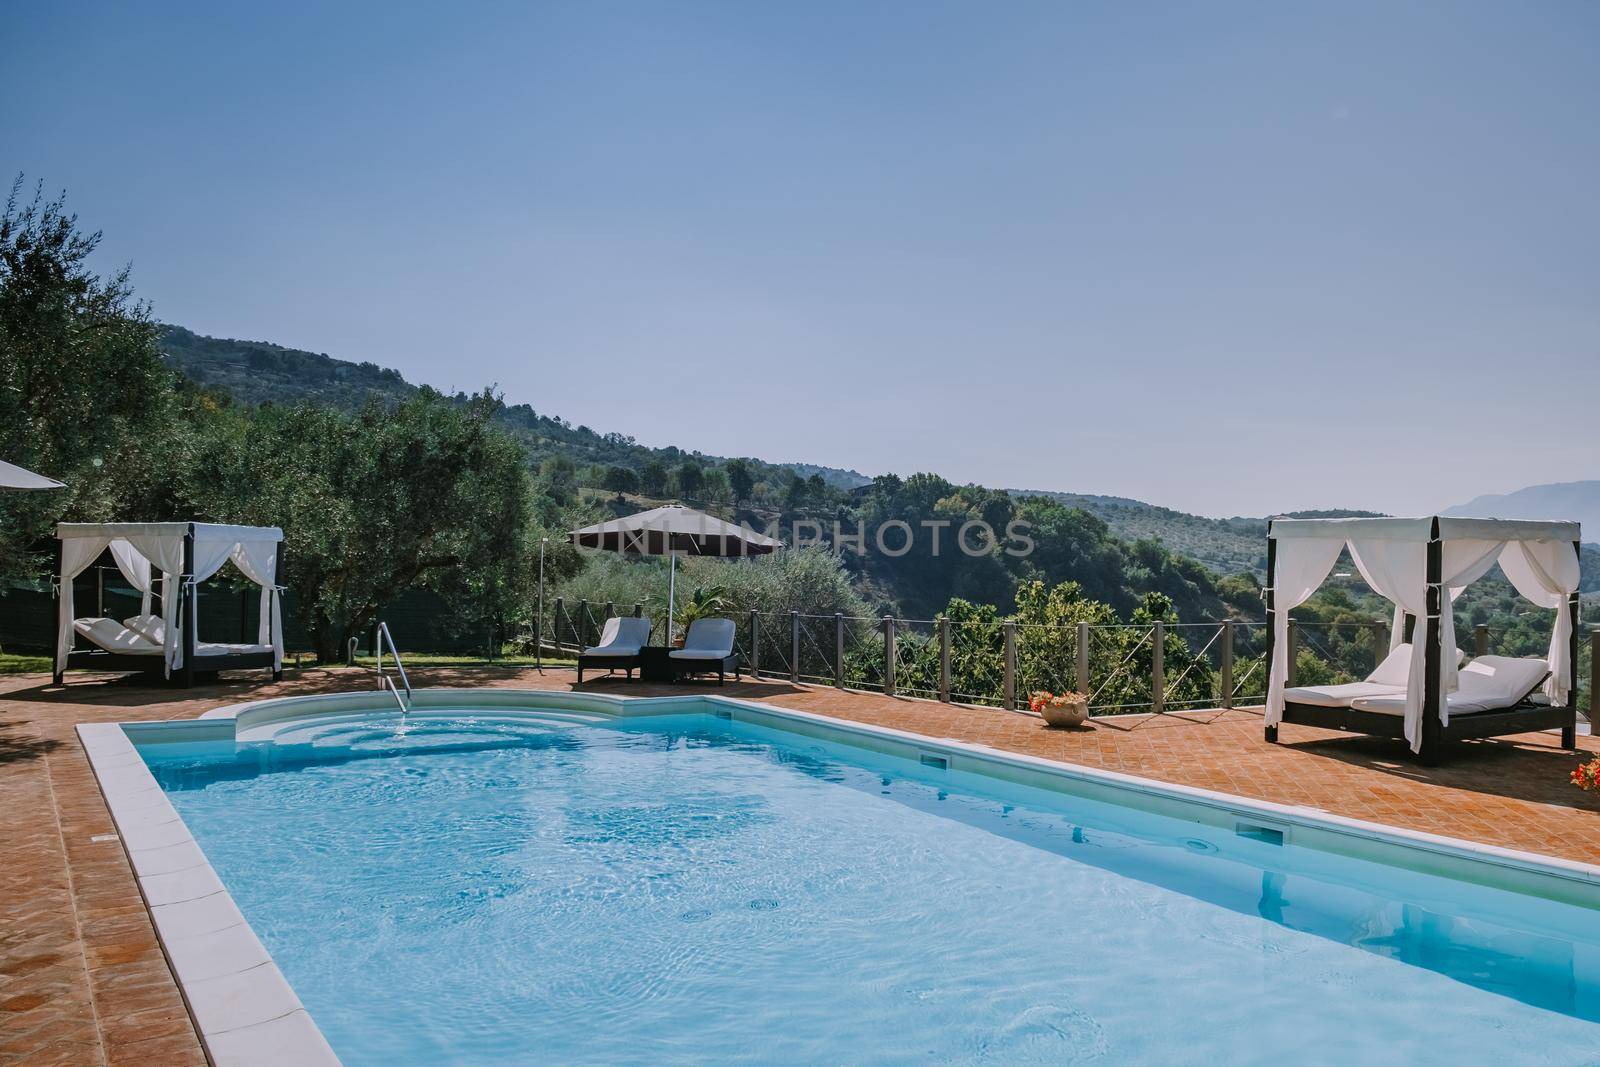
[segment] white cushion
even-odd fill
[[[1365,681],[1376,684],[1388,686],[1397,686],[1403,690],[1408,685],[1412,650],[1413,646],[1409,643],[1402,643],[1390,651],[1384,659],[1367,677]],[[1456,661],[1458,665],[1463,661],[1464,653],[1461,649],[1456,648]]]
[[[727,651],[704,649],[686,649],[675,649],[669,652],[669,657],[682,660],[696,660],[714,662],[722,660],[732,654],[731,650]]]
[[[107,618],[87,618],[75,620],[74,625],[75,630],[96,645],[109,652],[127,654],[158,655],[163,652],[162,646],[151,641],[117,621]]]
[[[633,656],[637,654],[648,639],[650,630],[650,620],[638,617],[618,617],[607,619],[602,631],[600,643],[585,650],[585,655]]]
[[[1404,716],[1406,696],[1402,691],[1401,694],[1357,699],[1352,702],[1351,707],[1359,711]]]
[[[1497,656],[1480,656],[1459,671],[1458,693],[1477,699],[1499,699],[1511,704],[1521,699],[1542,682],[1549,672],[1549,663],[1541,658],[1517,658]]]
[[[1367,677],[1365,682],[1387,686],[1405,688],[1408,684],[1412,651],[1413,646],[1409,643],[1402,643],[1393,648],[1387,655]]]
[[[692,622],[685,637],[683,652],[719,653],[718,659],[732,654],[735,634],[734,620],[718,618],[703,618]],[[680,658],[712,658],[705,656]]]
[[[1312,686],[1289,688],[1284,691],[1284,699],[1289,702],[1328,707],[1349,707],[1355,699],[1398,695],[1404,696],[1405,688],[1404,684],[1397,686],[1380,684],[1368,681],[1336,685]]]
[[[198,642],[196,648],[196,656],[243,654],[254,654],[269,653],[273,651],[273,646],[266,644],[220,643]]]
[[[152,614],[134,616],[123,620],[124,626],[154,643],[163,645],[165,632],[164,623],[160,616]]]
[[[1459,670],[1459,690],[1447,695],[1447,708],[1451,715],[1499,710],[1515,706],[1548,674],[1548,664],[1542,659],[1519,659],[1507,657],[1483,656]],[[1352,705],[1356,710],[1398,715],[1404,714],[1405,696],[1401,695],[1358,699]]]

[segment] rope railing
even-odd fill
[[[746,671],[760,678],[996,708],[1025,709],[1031,692],[1083,692],[1095,717],[1254,707],[1265,701],[1268,627],[1263,619],[1203,622],[1033,623],[994,617],[965,619],[878,617],[812,613],[751,611],[737,616],[735,646]],[[1301,685],[1363,678],[1388,651],[1388,620],[1290,621],[1291,677]],[[571,653],[596,642],[606,619],[619,612],[614,605],[555,599],[540,623],[546,649]],[[1458,630],[1461,645],[1477,654],[1526,641],[1521,633],[1505,634],[1483,625]],[[1580,707],[1589,707],[1593,644],[1586,634],[1580,645]]]

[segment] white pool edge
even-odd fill
[[[79,724],[78,731],[161,944],[211,1062],[229,1066],[338,1064],[338,1058],[253,931],[136,748],[130,732],[180,739],[231,736],[242,729],[280,721],[394,709],[386,691],[263,700],[211,710],[196,719]],[[1416,853],[1438,858],[1440,876],[1485,881],[1460,872],[1478,865],[1507,876],[1503,889],[1559,899],[1581,896],[1590,907],[1600,906],[1600,866],[1345,817],[1309,807],[1286,805],[900,730],[709,693],[654,697],[516,689],[428,689],[415,691],[413,707],[420,713],[464,705],[498,714],[568,710],[625,716],[694,711],[709,705],[727,710],[731,718],[793,730],[796,725],[851,737],[868,749],[900,755],[914,753],[946,757],[950,769],[972,771],[1004,781],[1043,785],[1055,779],[1143,799],[1146,811],[1197,806],[1218,816],[1217,826],[1240,816],[1295,834],[1295,843],[1421,871],[1428,867],[1393,861]],[[1570,883],[1572,893],[1551,893],[1552,884]]]
[[[86,723],[76,727],[159,940],[209,1061],[219,1067],[310,1067],[341,1062],[255,934],[120,723]]]

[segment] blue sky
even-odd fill
[[[0,166],[61,189],[162,319],[216,335],[266,340],[390,366],[445,389],[498,385],[510,400],[644,442],[883,471],[933,470],[962,482],[1120,494],[1214,516],[1342,506],[1414,513],[1538,482],[1600,477],[1600,4],[603,3],[384,4],[34,4],[8,10],[0,78]]]

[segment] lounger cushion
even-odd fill
[[[1403,643],[1394,647],[1367,677],[1366,682],[1389,687],[1398,687],[1403,690],[1407,686],[1410,673],[1410,665],[1413,647],[1410,643]]]
[[[1482,656],[1460,670],[1458,690],[1447,695],[1448,711],[1453,715],[1497,710],[1517,706],[1549,672],[1548,662],[1540,658],[1518,659],[1508,657]],[[1397,696],[1358,699],[1352,705],[1356,710],[1397,715],[1404,715],[1405,697],[1403,693]]]
[[[1337,685],[1295,687],[1284,690],[1284,698],[1287,702],[1328,707],[1348,707],[1358,699],[1399,695],[1403,698],[1405,691],[1404,684],[1397,686],[1364,681]]]
[[[1504,699],[1514,702],[1523,699],[1548,676],[1550,669],[1547,660],[1538,657],[1520,658],[1496,656],[1479,656],[1459,672],[1458,693],[1494,699]]]
[[[157,615],[137,615],[123,620],[123,625],[157,645],[164,643],[165,626],[162,618]]]
[[[603,656],[626,657],[636,656],[648,640],[650,629],[649,619],[633,617],[614,617],[607,620],[602,631],[600,643],[585,649],[584,656]]]
[[[1403,700],[1409,675],[1412,644],[1402,643],[1391,650],[1381,663],[1363,681],[1336,685],[1298,687],[1285,689],[1284,700],[1295,703],[1327,707],[1349,707],[1358,700],[1398,696]],[[1458,664],[1463,654],[1457,649]]]
[[[694,660],[713,661],[722,660],[732,655],[735,633],[735,623],[729,619],[706,618],[693,621],[685,636],[684,647],[670,652],[668,657],[682,660]]]
[[[117,621],[109,618],[85,618],[75,620],[74,627],[77,632],[99,647],[108,652],[123,654],[148,655],[160,655],[163,651],[162,646],[151,641]]]
[[[196,648],[197,658],[212,655],[264,654],[273,652],[273,646],[268,644],[220,643],[198,642]]]
[[[1405,689],[1409,681],[1412,644],[1402,643],[1391,650],[1384,659],[1366,678],[1366,682]],[[1464,653],[1459,647],[1456,651],[1456,661],[1459,666],[1464,658]]]

